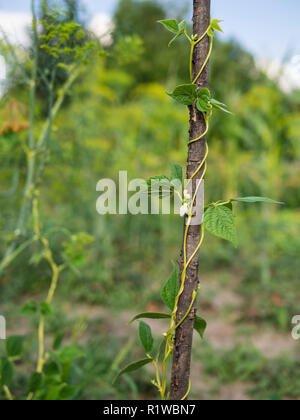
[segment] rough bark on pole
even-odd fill
[[[180,400],[185,397],[189,387],[193,330],[196,308],[194,307],[184,322],[177,328],[174,343],[170,400]],[[187,312],[192,300],[193,291],[198,289],[199,282],[199,253],[197,253],[189,266],[187,270],[184,291],[179,300],[177,315],[177,323],[181,320]],[[193,33],[201,36],[207,29],[210,23],[210,0],[193,0]],[[195,172],[201,163],[205,156],[206,148],[206,137],[201,140],[189,145],[187,174],[189,179]],[[193,58],[193,80],[197,76],[209,52],[209,38],[207,35],[195,48]],[[190,106],[190,141],[197,138],[206,130],[206,125],[202,114],[197,110],[195,106]],[[199,244],[201,233],[201,226],[190,226],[187,238],[187,258],[189,259]],[[208,63],[197,83],[199,87],[209,87],[209,65]],[[197,183],[203,173],[203,170],[197,174],[193,183],[193,192],[195,190]],[[184,265],[182,250],[181,272]]]

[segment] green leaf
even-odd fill
[[[178,26],[179,26],[179,32],[183,33],[186,29],[187,28],[187,24],[185,20],[184,20],[180,22]]]
[[[183,35],[186,30],[186,21],[184,20],[178,24],[177,20],[171,19],[169,20],[162,20],[157,22],[160,23],[166,28],[166,29],[174,34],[176,34],[175,35],[169,43],[169,46],[178,38],[182,35]]]
[[[144,366],[152,362],[153,359],[149,358],[145,358],[147,359],[142,359],[132,363],[128,365],[118,373],[118,374],[114,380],[113,383],[115,383],[118,378],[122,375],[126,373],[129,373],[138,370]]]
[[[175,304],[175,300],[178,294],[179,290],[179,269],[177,265],[173,263],[173,271],[170,277],[166,283],[163,287],[161,293],[161,297],[163,301],[168,307],[171,311],[173,311]]]
[[[30,301],[26,302],[21,310],[21,315],[27,316],[31,316],[36,314],[38,311],[38,304],[34,301]]]
[[[147,182],[148,189],[147,193],[150,194],[155,194],[159,195],[160,198],[162,198],[164,193],[170,193],[172,185],[171,186],[171,181],[168,177],[164,175],[159,175],[161,176],[155,176],[148,179]]]
[[[220,102],[212,98],[210,101],[211,104],[216,108],[226,113],[233,115],[232,112],[231,112],[227,109],[227,105]]]
[[[197,93],[197,97],[200,98],[205,98],[210,99],[211,97],[211,95],[209,89],[205,88],[201,88]]]
[[[194,84],[184,84],[176,87],[174,91],[172,93],[168,93],[172,98],[181,104],[186,105],[191,105],[196,101],[197,97],[197,86]]]
[[[34,254],[32,256],[29,261],[29,264],[32,265],[37,266],[45,257],[46,259],[46,255],[45,251],[42,251],[42,252]]]
[[[20,336],[12,336],[8,338],[6,342],[6,350],[8,357],[12,358],[19,357],[22,353],[23,349],[24,337]]]
[[[65,384],[61,384],[59,385],[51,386],[44,399],[47,401],[54,401],[59,400],[59,395],[62,390],[65,386]]]
[[[170,180],[167,176],[163,175],[158,175],[160,176],[154,176],[148,179],[147,182],[147,184],[150,188],[153,184],[154,187],[156,184],[162,183],[163,186],[163,182],[166,181],[166,184],[170,182]]]
[[[204,215],[204,226],[208,231],[216,236],[229,241],[236,247],[238,246],[237,235],[234,217],[233,212],[227,206],[221,205],[223,206],[210,206],[206,211]]]
[[[53,347],[52,345],[53,350],[58,350],[61,346],[64,336],[64,332],[59,332],[55,337],[53,343]]]
[[[52,315],[53,313],[52,308],[50,304],[46,302],[42,302],[40,305],[40,309],[42,314],[43,315],[47,317]]]
[[[70,400],[74,399],[74,398],[80,390],[80,387],[78,386],[73,386],[65,385],[61,390],[58,397],[58,400]]]
[[[210,91],[206,88],[201,88],[197,94],[198,99],[196,104],[197,108],[200,112],[207,112],[211,110],[212,109],[212,105],[210,103],[210,96],[211,98]]]
[[[172,180],[176,180],[177,179],[183,182],[183,171],[182,167],[178,164],[173,162],[172,164],[171,177]]]
[[[44,367],[44,372],[45,376],[53,378],[52,377],[60,376],[62,372],[62,366],[59,359],[55,359],[51,361]]]
[[[85,356],[85,355],[78,347],[74,345],[75,346],[69,346],[64,348],[61,353],[60,356],[60,360],[64,363],[68,363]]]
[[[204,334],[207,326],[207,322],[203,319],[198,316],[196,316],[194,324],[194,328],[199,334],[202,339],[204,338]]]
[[[0,381],[1,387],[5,385],[10,385],[12,381],[14,373],[14,366],[12,362],[6,358],[5,359],[4,357],[0,359]]]
[[[169,48],[177,38],[178,39],[181,35],[183,35],[186,29],[186,22],[185,20],[183,21],[179,24],[179,32],[175,35],[176,36],[172,38],[168,45]]]
[[[172,19],[168,19],[170,20],[161,20],[157,22],[161,24],[167,29],[167,30],[175,34],[178,34],[179,30],[180,30],[179,25],[177,21],[178,20]]]
[[[130,324],[137,320],[142,319],[169,319],[170,317],[170,315],[169,314],[159,313],[142,313],[137,315],[128,323]]]
[[[28,392],[30,393],[34,393],[41,389],[43,384],[43,375],[40,373],[35,372],[31,377],[29,381],[29,387]]]
[[[142,321],[140,321],[139,324],[139,334],[140,340],[145,350],[146,354],[150,353],[153,347],[153,339],[151,329],[149,325]]]
[[[211,23],[212,28],[216,31],[218,31],[223,32],[223,31],[219,25],[220,21],[221,23],[222,21],[223,20],[213,19]]]
[[[264,202],[262,203],[277,204],[282,205],[285,203],[277,201],[266,197],[258,197],[252,196],[254,197],[250,197],[234,198],[230,200],[233,202],[238,202],[253,203]]]
[[[210,30],[209,28],[208,35],[212,37],[214,36],[214,32],[217,31],[223,32],[220,26],[219,25],[220,22],[222,22],[222,20],[215,19],[211,21]]]
[[[174,35],[176,36],[172,38],[168,45],[169,48],[174,42],[175,41],[183,34],[179,33],[176,35]]]

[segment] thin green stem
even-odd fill
[[[27,248],[36,240],[33,238],[27,241],[22,244],[9,255],[5,257],[2,261],[0,265],[0,275],[2,274],[5,269],[6,268],[10,265],[13,260],[17,257]]]
[[[193,58],[194,50],[196,43],[193,41],[191,45],[190,60],[190,78],[192,82],[193,79]]]
[[[14,398],[8,386],[6,385],[4,385],[3,388],[5,394],[8,400],[13,401],[14,399]]]
[[[209,52],[205,60],[201,69],[196,77],[193,81],[193,85],[194,84],[197,82],[206,66],[210,58],[212,52],[213,46],[213,38],[214,37],[210,36],[210,43]]]

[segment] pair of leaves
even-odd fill
[[[214,37],[214,32],[216,31],[223,32],[220,26],[219,25],[220,22],[222,22],[222,20],[214,19],[211,22],[210,27],[208,31],[208,35],[211,37]]]
[[[210,105],[211,103],[212,107],[216,108],[222,111],[231,115],[232,115],[232,111],[231,113],[227,108],[227,105],[218,101],[215,99],[211,98],[210,101]]]
[[[170,314],[158,313],[141,313],[133,318],[130,322],[131,323],[137,320],[142,319],[170,319],[171,315]],[[204,334],[207,326],[207,322],[202,318],[198,316],[196,316],[194,326],[194,328],[199,334],[202,339],[204,338]]]
[[[166,28],[166,29],[175,35],[171,40],[169,43],[169,48],[173,42],[186,32],[186,29],[187,25],[185,20],[179,23],[174,19],[169,19],[167,20],[161,20],[157,22],[161,24]]]
[[[139,323],[139,334],[140,340],[144,348],[146,354],[148,354],[152,351],[153,347],[153,342],[154,342],[150,326],[141,320]],[[153,359],[149,356],[149,357],[131,363],[121,370],[118,374],[114,380],[114,382],[121,376],[126,373],[129,373],[137,370],[148,364],[152,363]],[[153,313],[148,314],[141,314],[135,317],[130,323],[134,322],[134,321],[142,318],[157,319],[157,316]]]
[[[203,113],[209,113],[213,107],[227,113],[232,114],[227,108],[227,105],[220,102],[215,99],[211,98],[211,92],[206,88],[202,88],[197,92],[197,85],[191,83],[177,86],[174,91],[167,94],[179,103],[188,106],[192,105],[196,102],[197,109]]]
[[[232,203],[235,202],[256,203],[261,202],[261,203],[276,204],[284,204],[282,203],[266,197],[244,197],[242,198],[234,198],[230,200],[228,204],[224,205],[215,205],[209,206],[204,215],[204,220],[203,222],[205,227],[208,231],[216,236],[229,241],[236,247],[238,246],[237,233],[235,224],[235,220],[232,209]]]
[[[53,315],[53,311],[51,305],[47,302],[43,302],[40,304],[34,301],[29,301],[24,304],[24,305],[21,311],[21,314],[27,316],[32,316],[38,313],[40,313],[45,316],[49,316]]]
[[[124,374],[129,373],[136,371],[149,364],[154,360],[150,357],[148,357],[131,363],[121,370],[118,374],[114,380],[114,384],[118,378]],[[142,342],[147,353],[149,348],[153,346],[153,340],[150,327],[145,323],[140,322],[140,326],[139,330],[140,334],[140,338]],[[206,321],[198,316],[196,316],[194,326],[194,328],[199,334],[202,339],[204,338],[204,335],[207,325]],[[141,318],[156,319],[169,319],[171,316],[167,314],[155,313],[142,313],[144,314],[137,315],[131,322]]]
[[[232,113],[227,109],[227,105],[216,100],[217,99],[211,98],[211,96],[210,92],[207,88],[203,88],[199,90],[198,94],[198,98],[196,104],[198,110],[203,113],[208,113],[214,108],[218,109],[224,112],[232,115]]]
[[[175,302],[177,296],[179,292],[179,277],[180,273],[177,265],[173,263],[173,271],[170,277],[166,283],[163,287],[161,292],[161,296],[163,301],[172,312],[174,310]],[[202,339],[204,338],[204,334],[207,325],[206,321],[198,316],[196,316],[194,326],[194,328],[199,334]]]

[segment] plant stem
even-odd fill
[[[7,388],[9,387],[5,385],[4,387],[3,385],[3,389],[8,400],[13,401],[14,399],[14,398],[9,388]]]
[[[53,122],[60,110],[66,95],[69,89],[78,77],[80,73],[80,67],[72,66],[70,70],[70,76],[60,91],[57,99],[51,110],[49,111],[49,115],[36,144],[35,148],[29,148],[27,152],[28,168],[24,190],[24,197],[18,220],[16,232],[17,232],[17,236],[24,234],[25,229],[32,205],[33,195],[37,179],[41,177],[44,164],[43,161],[36,177],[35,178],[36,158],[38,152],[45,144],[50,134]],[[17,246],[17,239],[8,248],[2,261],[0,264],[0,277],[4,269],[8,266],[7,261],[9,261],[9,265],[19,253],[13,254]],[[30,108],[34,109],[35,93],[35,83],[34,85],[34,94],[32,90],[30,94],[31,100]],[[32,143],[32,135],[29,135],[29,146],[31,147]],[[34,124],[34,114],[32,120],[30,124]]]

